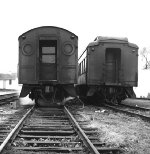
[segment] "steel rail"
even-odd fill
[[[11,96],[8,98],[15,96],[19,95],[18,94],[18,92],[11,92],[13,93],[8,93],[0,95],[0,100],[6,99],[7,99],[7,96]],[[6,97],[6,98],[5,99],[5,97]],[[1,98],[2,98],[3,99],[1,99]]]
[[[19,93],[15,92],[13,93],[12,93],[0,95],[0,106],[6,104],[8,104],[8,100],[9,102],[10,100],[15,98],[19,95],[17,94]]]
[[[75,119],[66,107],[64,105],[64,109],[65,113],[69,116],[69,118],[73,124],[75,129],[76,129],[77,132],[79,136],[80,136],[87,147],[88,148],[89,148],[91,153],[94,154],[99,154],[98,150],[96,148],[91,142],[86,135],[79,125]]]
[[[0,154],[2,152],[7,144],[15,133],[19,128],[21,125],[21,123],[22,125],[24,121],[34,108],[34,105],[22,118],[15,127],[9,134],[2,144],[0,146]]]
[[[150,121],[150,117],[149,117],[139,114],[132,112],[120,109],[116,108],[117,107],[110,106],[105,104],[105,106],[118,112],[121,112],[132,116],[136,116],[141,118],[143,120]]]
[[[146,108],[138,106],[133,106],[125,104],[121,104],[121,106],[128,107],[134,109],[136,109],[144,111],[150,111],[150,108]]]

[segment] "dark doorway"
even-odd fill
[[[119,73],[121,62],[121,49],[119,48],[106,48],[105,57],[105,81],[111,83],[109,82],[114,83],[118,83],[119,81]]]
[[[39,43],[39,56],[40,64],[39,69],[40,67],[39,72],[39,79],[42,80],[49,81],[53,80],[57,80],[57,40],[40,40]]]

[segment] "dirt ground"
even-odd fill
[[[79,118],[81,120],[89,120],[89,124],[88,127],[93,127],[97,128],[98,135],[100,141],[105,143],[109,147],[118,147],[122,148],[124,152],[122,153],[131,154],[150,154],[150,124],[149,122],[145,122],[139,118],[131,117],[127,115],[119,113],[114,112],[101,107],[87,106],[79,110],[78,108],[77,108],[73,111],[81,115]]]
[[[119,113],[116,113],[102,107],[86,106],[83,108],[78,108],[76,105],[73,109],[72,107],[74,113],[80,114],[79,119],[81,120],[85,120],[89,121],[88,127],[98,128],[97,129],[98,135],[100,141],[105,143],[109,147],[118,147],[122,149],[124,154],[150,154],[150,124],[149,122],[145,122],[139,118],[131,117],[127,115]],[[0,108],[1,112],[14,112],[17,110],[4,110],[4,108]],[[16,151],[13,152],[12,148],[11,150],[6,152],[7,154],[12,153],[16,153]],[[5,117],[0,117],[2,118],[1,120],[3,121]],[[20,151],[19,153],[25,153]]]

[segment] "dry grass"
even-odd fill
[[[97,132],[99,136],[99,140],[102,142],[105,142],[108,147],[121,147],[124,151],[124,153],[131,154],[150,154],[150,123],[142,121],[141,119],[133,117],[130,117],[126,115],[112,112],[113,111],[106,110],[103,108],[98,108],[91,106],[90,107],[86,107],[82,110],[80,111],[76,111],[82,116],[78,118],[84,120],[89,120],[89,124],[88,127],[92,127],[97,128]]]

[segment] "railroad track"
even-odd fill
[[[139,107],[134,106],[124,105],[123,104],[121,105],[112,106],[112,105],[105,104],[105,108],[106,107],[115,111],[118,112],[124,113],[128,115],[133,116],[139,117],[144,120],[146,121],[150,121],[150,109],[144,108],[137,106]]]
[[[13,143],[13,148],[16,150],[37,151],[61,152],[66,153],[76,151],[82,151],[83,149],[82,143],[77,134],[70,123],[69,119],[66,115],[64,109],[58,108],[53,108],[43,109],[45,108],[41,109],[35,109],[32,114],[18,134],[17,137]]]
[[[11,93],[0,95],[0,105],[6,104],[10,102],[11,101],[17,100],[18,98],[18,93],[16,92],[12,92],[14,93]]]
[[[29,109],[26,109],[22,108],[18,110],[10,111],[10,105],[8,108],[8,105],[4,105],[4,106],[0,108],[0,147],[2,147],[4,143],[4,141],[5,143],[9,134],[10,134],[17,124],[27,111]]]
[[[84,120],[81,115],[82,114],[78,114],[74,113],[73,115],[79,124],[81,128],[84,132],[85,134],[91,142],[95,147],[100,154],[103,153],[117,154],[121,153],[121,149],[114,147],[107,147],[107,143],[103,142],[101,142],[97,131],[97,128],[93,128],[92,126],[92,128],[88,126],[90,123],[90,121],[88,120]],[[94,116],[92,115],[88,114],[91,116]],[[83,120],[80,120],[81,119]]]
[[[9,144],[10,151],[11,154],[13,150],[15,154],[19,151],[22,151],[35,153],[40,151],[44,153],[44,152],[67,153],[89,153],[93,154],[106,153],[119,153],[120,149],[110,148],[104,148],[102,143],[99,142],[94,134],[95,130],[87,128],[86,127],[86,121],[83,122],[79,121],[77,122],[69,111],[66,107],[62,107],[60,108],[34,108],[29,111],[28,114],[26,114],[18,125],[9,136],[6,143],[0,148],[0,152],[4,151],[8,153],[9,153],[9,150],[6,150],[6,148]]]

